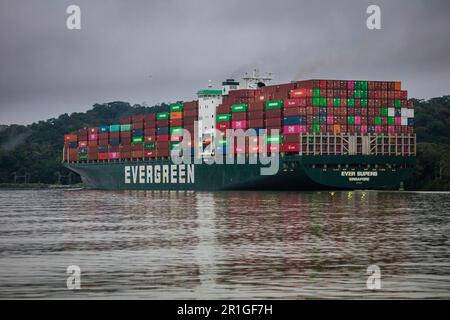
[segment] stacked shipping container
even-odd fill
[[[300,153],[305,144],[301,142],[301,134],[319,134],[380,135],[389,136],[414,134],[414,111],[412,103],[407,100],[407,91],[402,90],[400,82],[340,80],[307,80],[286,84],[267,86],[257,89],[244,89],[230,91],[216,111],[216,128],[223,133],[228,129],[255,129],[256,133],[261,129],[267,129],[269,133],[266,137],[268,152]],[[198,118],[198,101],[171,104],[166,111],[123,118],[119,124],[81,129],[77,133],[64,136],[66,156],[69,161],[129,159],[169,157],[171,149],[179,147],[182,136],[183,128],[191,132],[193,147],[194,123]],[[262,152],[257,146],[257,137],[251,138],[254,144],[247,142],[245,148],[241,148],[235,144],[234,150],[230,150],[230,142],[222,135],[216,138],[216,152],[224,154],[233,153],[241,154]]]
[[[103,160],[134,159],[165,157],[169,157],[171,148],[177,147],[182,139],[183,127],[190,131],[192,136],[194,131],[194,123],[198,118],[198,101],[190,101],[192,102],[177,103],[171,104],[167,110],[161,112],[122,118],[119,124],[81,129],[76,133],[65,135],[64,139],[65,143],[65,160],[70,161]]]

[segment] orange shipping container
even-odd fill
[[[182,119],[182,117],[183,113],[181,112],[171,112],[170,115],[170,119]]]

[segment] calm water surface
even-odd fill
[[[450,298],[450,193],[342,192],[283,193],[279,192],[227,192],[213,193],[191,192],[109,192],[74,190],[17,191],[3,189],[0,193],[0,298],[134,298],[165,299],[275,298],[279,299],[342,298]],[[81,269],[81,290],[71,291],[66,288],[66,267],[77,264]],[[381,268],[381,290],[368,291],[366,269],[373,263]]]

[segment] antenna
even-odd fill
[[[258,88],[258,83],[262,83],[261,82],[265,84],[271,81],[272,79],[272,73],[267,73],[263,76],[259,75],[259,71],[258,69],[254,69],[251,76],[247,73],[247,71],[241,79],[245,81],[245,84],[246,88],[250,89],[254,89]]]

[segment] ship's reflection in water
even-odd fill
[[[214,193],[198,192],[136,191],[113,192],[58,191],[0,191],[1,200],[0,297],[54,297],[71,298],[87,297],[118,298],[295,298],[420,298],[425,297],[450,298],[450,260],[449,239],[450,193],[410,193],[359,191],[355,192],[220,192]],[[66,287],[66,267],[77,264],[81,269],[81,291],[69,291]],[[382,289],[374,291],[368,290],[366,269],[373,263],[381,268]]]

